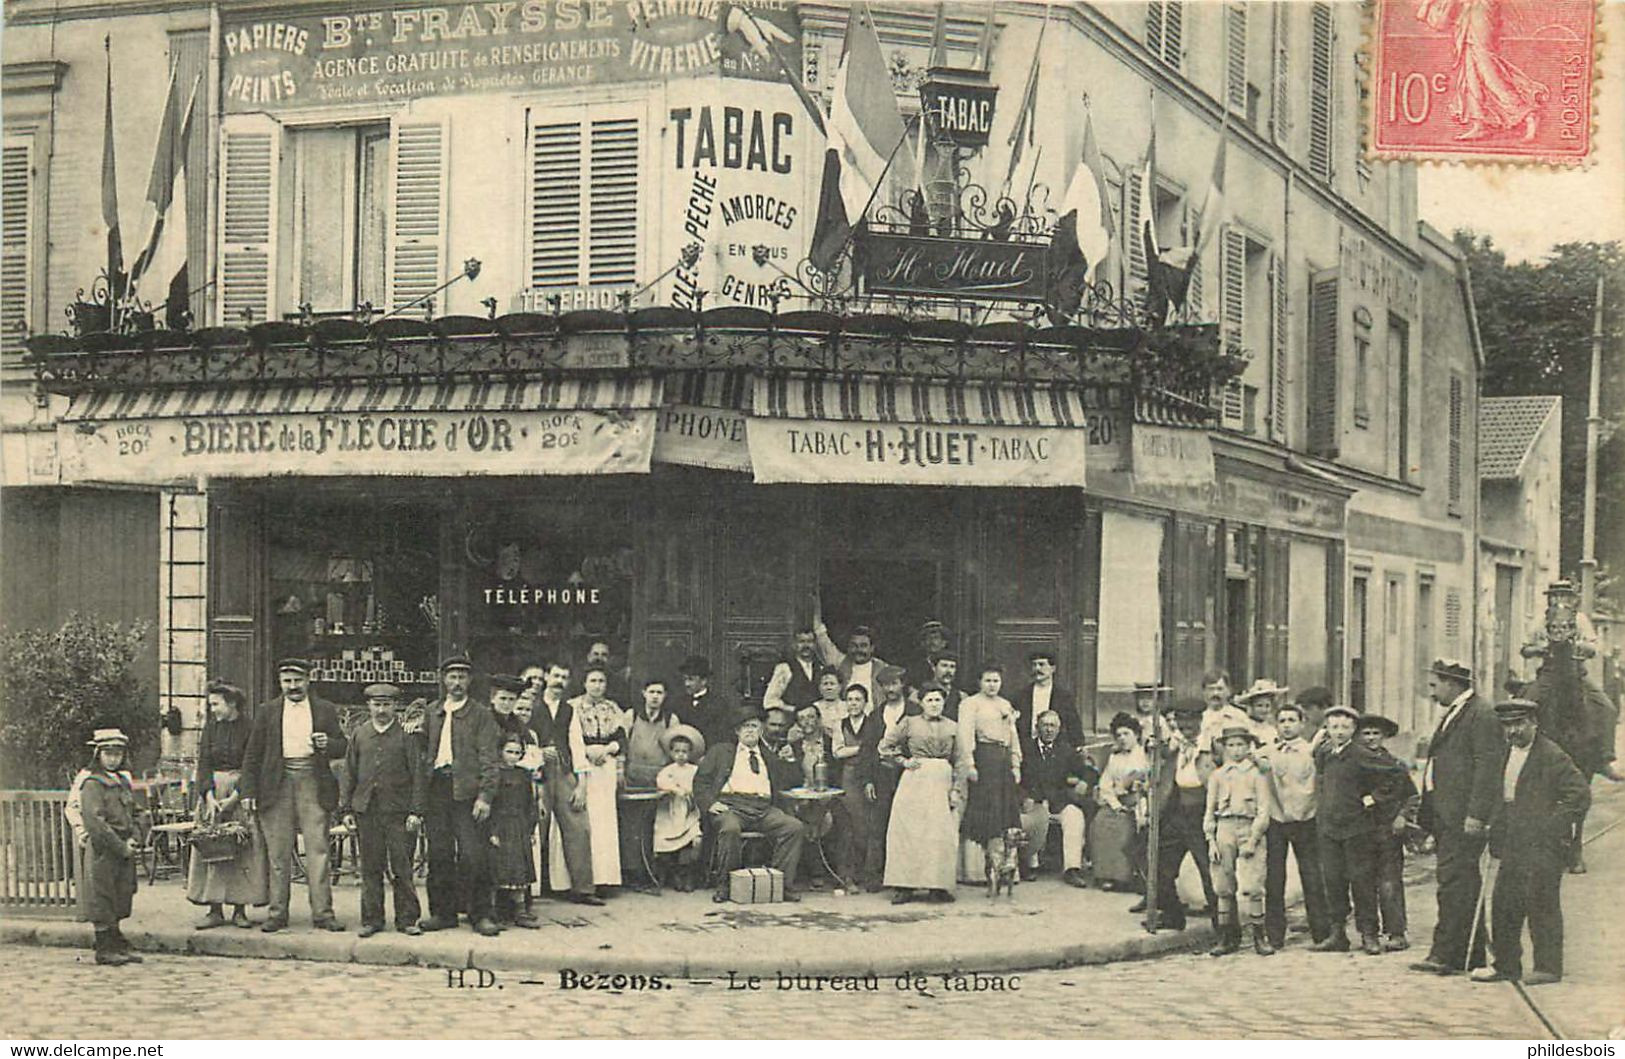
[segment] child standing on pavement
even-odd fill
[[[1266,836],[1270,820],[1270,790],[1267,777],[1250,755],[1259,741],[1250,728],[1238,725],[1223,728],[1219,740],[1225,761],[1209,778],[1204,823],[1218,908],[1219,940],[1209,953],[1217,957],[1237,952],[1241,945],[1240,905],[1244,903],[1256,953],[1265,957],[1276,951],[1266,937],[1264,888]]]
[[[542,924],[530,908],[530,887],[536,880],[531,848],[538,820],[537,805],[532,786],[532,771],[522,763],[526,748],[523,736],[511,733],[503,736],[501,765],[489,825],[495,895],[495,917],[499,925],[513,925],[528,929],[538,929]]]
[[[661,732],[658,741],[671,760],[656,776],[655,785],[664,795],[657,808],[652,831],[652,847],[656,858],[666,865],[661,875],[670,880],[679,892],[689,892],[695,888],[701,838],[701,821],[693,800],[693,784],[699,768],[692,759],[704,754],[704,737],[698,730],[688,725],[681,724]]]
[[[410,936],[419,936],[421,907],[413,881],[413,854],[425,809],[428,776],[420,739],[406,732],[397,717],[401,689],[389,683],[368,685],[364,692],[370,720],[357,727],[347,747],[340,801],[340,815],[357,836],[362,889],[360,938],[368,938],[384,930],[384,883],[386,868],[391,881],[395,929]]]
[[[1396,768],[1386,784],[1373,795],[1376,822],[1375,849],[1379,917],[1384,951],[1402,951],[1408,948],[1406,907],[1403,876],[1404,864],[1404,837],[1409,827],[1414,826],[1420,800],[1419,792],[1405,767],[1384,745],[1384,740],[1397,734],[1399,725],[1391,719],[1373,713],[1360,716],[1357,728],[1358,741],[1380,759]]]
[[[1346,930],[1351,907],[1366,955],[1380,955],[1383,951],[1379,921],[1376,868],[1379,821],[1376,811],[1380,797],[1395,782],[1394,773],[1404,773],[1403,765],[1382,758],[1354,740],[1360,716],[1348,706],[1334,705],[1323,711],[1323,726],[1326,736],[1315,749],[1317,776],[1317,845],[1321,857],[1323,882],[1327,896],[1329,929],[1327,937],[1311,949],[1321,952],[1347,952],[1351,946]]]
[[[83,889],[84,914],[95,929],[95,963],[115,966],[142,962],[120,930],[119,922],[131,914],[136,882],[137,831],[138,809],[128,775],[122,771],[129,740],[119,728],[97,729],[89,745],[93,747],[95,758],[81,789],[82,822],[88,841],[86,864],[89,873]]]

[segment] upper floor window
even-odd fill
[[[1243,2],[1232,2],[1225,9],[1226,74],[1226,104],[1234,112],[1242,116],[1249,124],[1256,127],[1258,90],[1249,83],[1248,58],[1248,5]]]
[[[1151,0],[1147,5],[1146,42],[1148,49],[1163,62],[1177,70],[1182,66],[1183,4],[1178,0]]]
[[[307,305],[316,314],[350,314],[361,304],[385,307],[390,132],[388,123],[285,129],[283,161],[292,166],[292,179],[282,190],[284,226],[291,227],[290,238],[279,241],[284,297],[282,311],[286,316]]]
[[[531,116],[529,188],[530,217],[528,270],[530,285],[535,289],[634,286],[638,274],[639,186],[643,144],[643,124],[636,109],[617,105],[590,105],[550,109]],[[675,135],[695,140],[676,149],[698,159],[706,149],[714,154],[719,145],[706,146],[696,138],[709,135],[710,125],[678,122]]]
[[[1308,163],[1311,173],[1324,180],[1331,180],[1333,172],[1333,148],[1335,125],[1335,30],[1332,4],[1325,2],[1316,2],[1311,5],[1311,40],[1310,59]]]
[[[1363,305],[1354,311],[1354,329],[1355,365],[1353,400],[1353,419],[1356,428],[1366,429],[1370,426],[1371,414],[1369,399],[1369,380],[1373,321],[1370,313]]]
[[[28,320],[31,270],[29,253],[33,227],[31,203],[33,189],[32,136],[6,135],[0,157],[0,352],[8,353],[20,350],[32,323]]]

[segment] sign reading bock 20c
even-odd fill
[[[222,29],[224,100],[229,111],[262,111],[344,103],[371,102],[715,74],[763,80],[782,78],[771,48],[776,46],[792,69],[800,70],[800,27],[789,0],[756,0],[747,4],[717,0],[506,0],[269,17],[227,22]]]
[[[956,296],[994,300],[1043,301],[1047,277],[1044,245],[894,234],[862,230],[855,238],[857,259],[868,290],[877,293]]]

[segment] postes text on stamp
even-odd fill
[[[1372,39],[1371,83],[1367,98],[1370,152],[1374,157],[1571,164],[1585,160],[1591,148],[1596,6],[1593,0],[1378,0]]]

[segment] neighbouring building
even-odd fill
[[[1477,355],[1468,278],[1458,256],[1417,218],[1414,166],[1366,163],[1360,149],[1358,4],[949,4],[939,30],[932,7],[875,4],[876,29],[908,120],[932,60],[987,73],[999,90],[986,147],[970,151],[911,128],[858,250],[1040,256],[1092,122],[1119,234],[1151,222],[1163,247],[1194,242],[1215,153],[1226,143],[1225,221],[1194,273],[1190,301],[1175,327],[1142,326],[1148,267],[1138,241],[1122,237],[1076,319],[1048,325],[1031,291],[990,304],[976,292],[808,270],[826,140],[774,59],[749,46],[764,22],[812,98],[829,106],[849,12],[837,3],[615,4],[569,0],[360,9],[332,3],[134,4],[17,0],[7,9],[4,507],[14,502],[136,506],[148,551],[116,563],[156,616],[156,688],[196,728],[206,676],[229,677],[263,696],[277,655],[310,656],[321,694],[349,703],[379,674],[429,695],[438,657],[465,650],[488,672],[606,640],[632,674],[671,673],[686,654],[709,654],[725,687],[749,695],[816,601],[838,640],[856,624],[873,626],[881,656],[909,662],[922,619],[946,621],[962,654],[1022,672],[1029,649],[1054,648],[1088,726],[1099,727],[1144,679],[1194,691],[1204,668],[1333,689],[1414,728],[1424,656],[1473,650]],[[127,259],[171,80],[202,87],[185,166],[189,328],[61,335],[66,320],[95,321],[93,280],[107,258],[100,207],[107,34]],[[1012,167],[1012,134],[1036,55],[1035,138]],[[1158,164],[1142,218],[1143,159],[1154,127]],[[917,171],[926,193],[923,222],[908,211]],[[39,593],[73,586],[30,571]],[[50,534],[43,513],[22,532]]]

